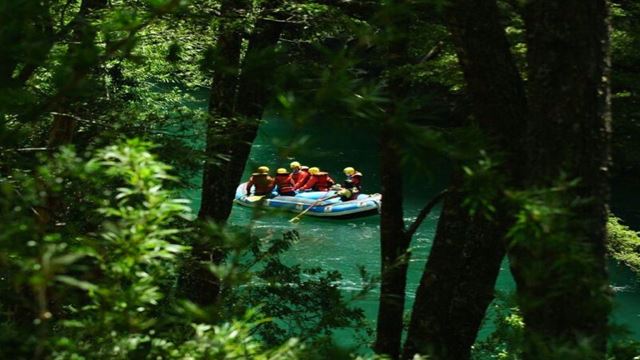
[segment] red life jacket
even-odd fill
[[[306,170],[299,170],[292,173],[291,176],[292,179],[294,184],[294,189],[298,189],[304,186],[309,179],[310,177],[310,173]]]
[[[349,176],[347,176],[347,178],[345,182],[345,187],[348,188],[354,187],[359,190],[361,190],[361,182],[362,174],[359,172],[355,172],[355,173]]]
[[[247,184],[246,189],[247,193],[251,193],[251,187],[255,186],[254,195],[265,195],[271,192],[273,188],[273,178],[266,174],[254,173],[250,178]]]
[[[302,189],[305,190],[312,189],[315,191],[328,191],[333,184],[336,182],[330,177],[328,173],[324,172],[320,172],[314,175],[311,175],[311,178],[307,182]]]
[[[294,191],[294,185],[292,179],[292,177],[288,174],[277,174],[275,177],[275,185],[277,186],[277,190],[279,194],[288,193]]]

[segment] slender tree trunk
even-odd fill
[[[225,222],[230,215],[237,185],[241,181],[241,177],[259,126],[260,119],[267,101],[269,92],[269,81],[276,65],[273,61],[274,50],[283,28],[283,23],[278,21],[269,21],[267,16],[275,16],[272,12],[280,2],[273,0],[266,3],[262,18],[257,21],[253,34],[249,41],[247,53],[243,62],[241,75],[239,65],[241,41],[241,35],[236,31],[225,31],[219,41],[220,56],[224,58],[225,69],[216,69],[213,82],[210,103],[211,120],[208,126],[206,154],[208,161],[205,165],[203,177],[202,200],[199,217],[205,219],[211,219],[217,222]]]
[[[253,32],[250,38],[247,52],[242,65],[242,72],[240,77],[237,104],[236,109],[239,114],[248,118],[260,118],[272,92],[271,82],[274,78],[276,68],[279,63],[279,55],[275,48],[285,27],[285,15],[277,10],[278,6],[282,4],[282,0],[269,0],[262,3],[261,17],[257,21]]]
[[[235,120],[234,108],[240,68],[240,58],[242,46],[242,28],[238,28],[239,24],[223,22],[219,28],[213,61],[213,73],[209,104],[209,120],[207,124],[205,156],[206,160],[203,171],[202,200],[198,218],[214,220],[219,223],[224,223],[229,215],[233,199],[227,199],[228,186],[225,186],[226,175],[223,171],[225,163],[224,155],[228,155],[235,139],[227,130]],[[181,291],[193,302],[202,306],[212,305],[217,302],[220,289],[220,282],[217,276],[210,271],[205,264],[220,263],[225,255],[208,241],[201,241],[192,246],[192,263],[187,263],[180,279]],[[227,15],[236,15],[249,9],[250,3],[246,1],[227,0],[222,2],[221,13]]]
[[[402,170],[400,165],[397,144],[387,131],[381,138],[381,158],[382,190],[384,205],[382,209],[380,224],[381,232],[381,283],[379,304],[377,320],[376,339],[374,349],[378,354],[385,354],[393,358],[397,358],[400,352],[403,323],[407,267],[410,255],[408,251],[409,241],[404,231],[402,188]]]
[[[233,143],[239,141],[227,132],[236,120],[234,110],[240,67],[240,58],[242,43],[242,30],[235,28],[230,24],[223,23],[220,28],[216,48],[215,64],[209,103],[209,121],[207,125],[207,133],[205,154],[206,158],[203,173],[201,204],[199,217],[203,219],[209,219],[219,222],[225,222],[230,213],[233,199],[228,182],[233,181],[226,178],[224,170],[226,163],[238,160],[233,158]],[[233,14],[249,8],[250,4],[246,1],[227,0],[222,3],[222,14]]]
[[[504,254],[503,240],[510,223],[509,212],[503,199],[497,199],[492,221],[481,215],[472,217],[462,204],[468,194],[462,191],[463,175],[457,170],[452,177],[449,193],[445,200],[433,245],[418,288],[403,354],[403,358],[411,358],[415,353],[428,354],[437,359],[467,359],[486,311],[493,298],[495,282]],[[505,154],[504,162],[501,167],[506,185],[514,185],[520,181],[522,155],[520,140],[524,133],[526,114],[526,103],[523,85],[509,49],[509,45],[499,19],[496,1],[476,0],[457,0],[450,3],[446,9],[446,18],[466,81],[468,94],[472,98],[476,120],[481,129],[490,137],[491,153]]]
[[[393,358],[399,358],[403,329],[406,277],[410,255],[408,249],[410,238],[406,236],[403,215],[402,171],[398,146],[401,142],[395,134],[394,123],[400,123],[409,120],[402,118],[402,102],[407,93],[407,86],[404,79],[393,73],[400,66],[409,63],[407,50],[408,38],[407,30],[408,12],[407,3],[401,0],[390,2],[381,8],[383,29],[389,36],[386,54],[388,68],[391,72],[388,81],[388,92],[391,98],[390,104],[387,108],[387,119],[384,118],[380,136],[382,190],[384,201],[381,214],[380,227],[381,261],[381,280],[376,337],[374,349],[377,354],[385,354]]]
[[[610,121],[609,86],[609,42],[608,5],[605,0],[580,1],[576,0],[539,0],[528,3],[526,13],[531,118],[528,130],[529,168],[527,185],[531,188],[548,189],[557,185],[559,179],[578,180],[578,184],[553,193],[553,198],[565,213],[553,216],[549,230],[531,237],[531,241],[519,241],[513,245],[509,255],[517,285],[519,303],[524,317],[526,341],[525,357],[530,359],[549,358],[605,358],[608,319],[610,300],[605,261],[605,248],[607,213]]]

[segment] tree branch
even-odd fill
[[[448,190],[444,189],[429,201],[426,205],[420,212],[413,223],[409,227],[405,232],[407,239],[410,239],[415,233],[421,224],[427,216],[431,211],[448,192]]]
[[[444,47],[444,43],[443,41],[439,41],[419,62],[419,64],[421,64],[429,61],[432,60],[440,54]]]

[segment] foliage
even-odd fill
[[[111,144],[120,137],[142,137],[161,145],[158,151],[162,156],[166,153],[164,149],[170,147],[172,156],[162,157],[166,161],[185,170],[194,170],[198,159],[190,145],[197,134],[198,124],[204,118],[193,96],[196,86],[186,81],[166,81],[170,74],[179,73],[167,58],[158,55],[158,47],[167,45],[159,34],[175,33],[177,37],[185,34],[183,29],[171,19],[185,7],[180,1],[150,1],[136,2],[99,0],[63,1],[45,1],[38,6],[19,6],[19,1],[4,2],[0,10],[0,17],[10,19],[32,29],[22,35],[12,34],[21,27],[5,27],[6,32],[2,32],[3,54],[10,60],[5,63],[9,71],[0,81],[0,147],[7,156],[0,160],[0,169],[6,173],[10,168],[29,168],[34,162],[32,151],[43,150],[51,141],[59,118],[68,123],[73,123],[73,142],[79,150],[99,148]],[[181,53],[187,68],[196,62],[194,51]],[[208,34],[197,33],[201,42]],[[193,81],[196,77],[193,70],[188,77]]]
[[[483,150],[481,150],[477,160],[467,165],[462,166],[464,174],[463,190],[467,194],[462,204],[468,211],[470,216],[475,216],[479,214],[490,220],[494,214],[496,209],[494,205],[498,200],[504,187],[501,177],[496,170],[499,164],[497,160],[493,159]]]
[[[494,329],[492,333],[484,339],[477,341],[472,350],[472,359],[477,360],[487,360],[491,359],[510,360],[518,360],[524,358],[523,350],[524,340],[524,323],[513,294],[506,294],[499,291],[491,307],[491,324]],[[640,342],[624,337],[612,337],[608,348],[607,357],[608,360],[636,360],[640,352]]]
[[[49,164],[39,168],[40,181],[46,182],[62,172],[72,170],[86,186],[91,186],[93,179],[105,179],[114,183],[117,187],[112,197],[108,190],[94,198],[94,211],[102,215],[102,221],[93,232],[70,234],[56,231],[42,216],[36,217],[32,213],[62,188],[37,191],[35,183],[2,179],[2,214],[5,223],[0,234],[0,267],[2,271],[2,327],[6,330],[1,337],[3,357],[38,357],[48,354],[55,358],[118,358],[167,356],[171,358],[206,358],[211,356],[232,358],[238,354],[248,354],[257,358],[292,358],[299,347],[294,339],[281,347],[263,348],[259,341],[247,335],[263,321],[255,315],[234,322],[215,325],[192,323],[187,315],[195,310],[193,306],[173,296],[180,256],[188,247],[182,240],[185,230],[175,226],[180,219],[190,218],[190,209],[183,200],[173,198],[170,191],[163,189],[163,184],[174,179],[168,173],[169,167],[159,162],[148,151],[149,143],[132,140],[123,144],[107,147],[87,162],[80,159],[70,150],[64,150]],[[55,177],[59,183],[70,180]]]
[[[203,324],[193,324],[194,333],[193,338],[177,345],[162,339],[152,339],[152,350],[147,357],[151,358],[186,359],[225,359],[248,358],[261,360],[290,359],[299,359],[301,347],[296,339],[292,338],[280,346],[268,347],[263,346],[252,334],[255,329],[261,321],[253,322],[251,318],[215,326]]]
[[[70,149],[62,149],[49,163],[38,168],[38,182],[32,176],[18,173],[15,177],[2,179],[1,214],[5,222],[0,235],[0,268],[3,280],[0,325],[5,330],[0,340],[3,357],[51,356],[55,358],[128,358],[132,357],[205,358],[233,358],[241,354],[253,358],[293,358],[302,352],[301,341],[313,345],[315,355],[336,350],[330,339],[334,329],[355,327],[364,324],[362,310],[348,306],[336,284],[340,279],[340,273],[284,265],[279,258],[298,237],[295,233],[286,234],[280,239],[260,239],[240,229],[221,229],[214,226],[208,229],[228,252],[227,262],[211,268],[225,285],[225,308],[201,309],[182,298],[176,290],[178,276],[189,247],[189,241],[196,233],[188,204],[163,187],[165,183],[177,180],[169,174],[170,168],[149,152],[151,145],[138,139],[101,149],[88,161],[79,157]],[[73,231],[73,224],[50,224],[44,213],[52,198],[64,201],[69,200],[67,190],[82,188],[96,196],[85,198],[86,219],[68,219],[72,222],[92,219],[97,222],[85,233]],[[239,319],[220,323],[216,314],[225,314],[222,319]],[[43,191],[38,190],[39,185],[55,184]]]
[[[503,293],[498,293],[491,307],[492,315],[492,325],[496,328],[486,339],[476,342],[473,348],[472,354],[472,358],[477,360],[486,359],[514,360],[522,358],[522,353],[524,333],[524,324],[522,316],[520,315],[514,298]]]
[[[622,263],[627,266],[636,273],[640,275],[640,237],[638,232],[634,231],[627,226],[623,224],[621,219],[613,215],[610,215],[608,220],[607,227],[608,234],[607,249],[608,253],[613,259]]]
[[[640,118],[640,103],[638,99],[640,74],[637,69],[640,64],[640,29],[638,20],[640,16],[640,7],[638,3],[633,1],[620,0],[611,2],[611,9],[613,29],[611,37],[612,65],[612,88],[613,134],[612,148],[614,164],[614,171],[620,176],[636,174],[639,170],[637,165],[640,158],[640,149],[637,145],[640,136],[638,122]]]
[[[224,302],[229,306],[232,313],[242,313],[253,307],[258,307],[263,314],[277,320],[261,325],[258,329],[261,338],[270,344],[278,344],[292,337],[300,338],[317,348],[333,335],[336,330],[352,328],[362,332],[368,329],[362,309],[350,306],[338,286],[343,277],[336,271],[325,271],[319,268],[305,268],[299,265],[286,265],[280,258],[299,238],[298,232],[286,232],[280,239],[269,236],[265,238],[251,237],[249,246],[226,250],[227,260],[226,267],[234,267],[238,272],[252,275],[250,286],[239,286],[234,284],[235,291],[230,291]],[[362,289],[370,289],[372,280],[364,271]],[[229,276],[219,269],[218,273],[224,282]]]
[[[7,0],[0,3],[0,188],[0,327],[0,352],[7,357],[151,357],[196,358],[248,356],[259,358],[293,357],[303,352],[301,344],[330,351],[336,329],[364,327],[362,310],[353,307],[339,290],[340,273],[286,263],[280,258],[300,236],[294,233],[261,238],[249,231],[193,222],[187,204],[167,189],[186,187],[202,165],[203,124],[207,120],[206,101],[216,58],[217,29],[224,23],[242,29],[244,51],[265,1],[253,1],[245,12],[222,14],[219,0],[70,1],[62,0],[33,1]],[[463,164],[465,205],[472,215],[492,216],[496,201],[503,201],[503,181],[496,170],[502,163],[469,122],[469,103],[454,48],[442,18],[442,1],[412,2],[406,15],[408,62],[393,69],[384,55],[391,35],[384,24],[399,10],[365,1],[279,1],[274,13],[287,24],[278,44],[279,65],[274,68],[272,109],[297,129],[331,119],[332,129],[377,132],[393,96],[386,90],[390,79],[401,78],[407,85],[407,97],[399,100],[392,130],[402,139],[402,160],[425,172],[435,167],[426,159],[434,153]],[[623,174],[638,171],[638,82],[640,5],[630,0],[612,1],[613,108],[615,170]],[[533,252],[550,251],[530,240],[547,236],[552,247],[562,245],[573,199],[563,198],[563,191],[575,185],[568,180],[553,188],[506,193],[517,209],[509,245],[524,244]],[[187,249],[199,243],[225,250],[225,262],[204,264],[224,283],[220,307],[203,310],[186,301],[176,288],[180,272],[191,262]],[[498,330],[481,349],[493,357],[516,356],[522,323],[515,309],[499,308]],[[608,249],[613,258],[640,272],[640,243],[636,233],[611,216]],[[524,72],[524,26],[518,1],[498,1],[518,67]],[[51,140],[59,123],[73,123],[72,148],[59,147]],[[314,139],[299,133],[294,142],[280,141],[284,156],[305,150]],[[370,289],[374,281],[364,273],[364,288]],[[166,164],[170,164],[182,177],[175,178]],[[615,351],[634,351],[633,344]],[[121,143],[122,137],[143,139]],[[90,2],[100,6],[82,10]]]

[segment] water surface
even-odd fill
[[[252,210],[235,205],[229,221],[233,224],[240,225],[252,224],[258,233],[278,235],[282,232],[291,229],[297,229],[302,236],[286,257],[288,261],[340,271],[344,278],[340,286],[346,293],[360,289],[359,265],[364,265],[371,274],[379,274],[379,216],[342,220],[306,217],[298,224],[291,224],[288,220],[296,214],[280,214],[254,219]],[[288,143],[295,144],[303,133],[310,135],[310,144],[296,150],[295,159],[308,166],[317,166],[328,171],[338,182],[343,179],[341,169],[347,166],[353,166],[364,174],[364,193],[380,192],[378,158],[376,139],[369,132],[355,128],[348,130],[321,123],[306,127],[299,133],[294,132],[288,125],[274,117],[264,123],[253,146],[244,176],[248,178],[251,170],[261,165],[268,165],[273,173],[277,167],[288,167],[289,162],[294,160]],[[636,338],[640,339],[640,289],[636,278],[628,269],[611,264],[611,281],[616,293],[613,320],[618,324],[626,325]],[[405,168],[404,196],[405,222],[410,223],[429,199],[445,187],[448,173],[446,163],[434,157],[431,164],[434,169],[428,178],[413,174],[410,167]],[[408,274],[406,305],[410,309],[433,239],[439,212],[438,207],[428,217],[414,236],[412,244],[413,253]],[[614,200],[625,199],[613,203],[615,211],[617,202],[622,213],[631,212],[634,202],[629,199],[637,199],[636,188],[624,188],[625,194],[614,193]],[[357,302],[364,310],[369,321],[374,325],[377,311],[378,290],[374,290],[366,299]],[[496,285],[497,290],[508,292],[515,288],[505,260]],[[486,323],[479,336],[485,337],[492,329],[491,323]],[[194,206],[199,206],[199,199],[194,191]]]

